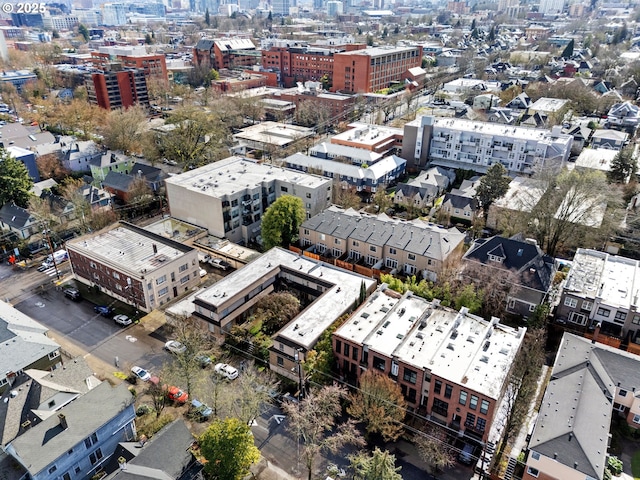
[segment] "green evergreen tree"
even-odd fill
[[[633,148],[625,148],[617,153],[611,162],[609,172],[607,172],[607,177],[610,183],[626,183],[631,177],[637,173],[637,161],[633,154]]]
[[[79,24],[78,29],[78,33],[84,38],[85,42],[88,42],[90,38],[89,32],[86,26],[82,24]]]
[[[496,163],[488,169],[486,175],[481,178],[475,196],[479,203],[486,219],[489,209],[493,202],[506,194],[509,188],[509,184],[511,180],[508,176],[506,168],[500,163]]]
[[[11,156],[6,150],[0,148],[0,206],[12,202],[21,207],[27,208],[29,202],[30,194],[33,183],[26,166],[20,161]]]
[[[209,9],[207,8],[205,12],[205,22],[208,27],[210,27],[211,23]]]

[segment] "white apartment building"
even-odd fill
[[[172,217],[206,228],[210,234],[222,238],[226,238],[232,242],[245,244],[256,239],[260,232],[261,219],[267,208],[278,198],[284,195],[294,195],[303,201],[307,219],[318,214],[330,205],[332,193],[332,179],[266,164],[259,164],[251,160],[235,156],[166,179],[166,190]]]
[[[501,162],[511,174],[532,174],[535,167],[550,164],[562,164],[568,159],[573,139],[571,135],[562,134],[559,127],[555,127],[551,130],[521,127],[451,118],[438,118],[431,116],[423,116],[405,125],[401,156],[408,161],[408,168],[424,168],[427,164],[446,167],[471,169],[483,174],[493,164]]]

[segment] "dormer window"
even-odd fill
[[[503,263],[504,258],[490,254],[489,253],[488,257],[491,262]]]

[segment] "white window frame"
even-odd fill
[[[572,308],[576,308],[578,303],[578,301],[576,298],[570,297],[565,297],[564,304],[564,305],[569,307]]]
[[[539,474],[539,470],[534,468],[535,467],[528,466],[527,469],[527,474],[532,476],[533,477],[538,478]]]

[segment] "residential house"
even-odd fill
[[[556,270],[555,259],[545,254],[534,241],[526,240],[520,235],[509,238],[497,236],[475,240],[463,257],[464,264],[479,267],[482,271],[491,272],[488,276],[493,277],[502,277],[511,284],[507,300],[506,311],[526,318],[531,316],[536,307],[546,302],[553,282]],[[475,273],[473,268],[464,270],[472,278]]]
[[[40,175],[36,163],[36,155],[33,151],[14,145],[9,146],[5,147],[6,152],[12,157],[17,160],[24,164],[27,169],[30,176],[34,182],[40,181]]]
[[[48,336],[49,329],[45,327],[5,302],[0,301],[0,393],[6,390],[14,381],[21,371],[34,368],[44,370],[52,370],[60,366],[60,346]]]
[[[122,442],[112,458],[123,459],[114,466],[116,469],[112,474],[107,476],[104,480],[141,480],[151,478],[170,480],[203,480],[202,474],[203,466],[194,455],[192,448],[196,440],[182,419],[178,419],[163,428],[152,436],[150,440],[143,443],[139,442]]]
[[[540,112],[531,112],[527,110],[520,118],[519,124],[523,126],[535,128],[546,128],[548,122],[548,118],[547,114]]]
[[[27,210],[12,203],[5,203],[0,209],[0,230],[14,232],[20,239],[27,239],[32,235],[41,231],[42,227],[42,223]]]
[[[50,131],[42,130],[37,126],[29,126],[16,122],[14,123],[8,123],[2,126],[2,135],[0,139],[0,146],[6,148],[13,146],[32,151],[36,151],[42,146],[53,144],[56,141],[54,136]]]
[[[406,221],[390,218],[385,214],[373,215],[357,212],[352,209],[346,210],[333,206],[306,221],[300,227],[299,242],[304,249],[327,258],[335,258],[354,265],[363,264],[378,270],[385,269],[405,275],[414,275],[431,280],[435,280],[447,258],[462,247],[464,235],[455,228],[448,229],[420,220]]]
[[[110,171],[101,183],[102,187],[114,198],[123,203],[127,203],[128,199],[128,194],[134,183],[135,177],[127,174],[113,171]]]
[[[296,170],[281,168],[267,164],[260,164],[248,159],[237,157],[231,157],[166,179],[166,191],[172,216],[186,222],[206,228],[211,234],[235,243],[247,243],[258,238],[260,231],[260,222],[265,211],[278,198],[284,195],[293,195],[302,199],[307,218],[317,214],[330,204],[332,191],[332,180],[320,176],[308,174]],[[201,205],[208,205],[205,210]]]
[[[384,283],[367,300],[332,336],[333,351],[341,377],[349,383],[356,385],[364,371],[371,370],[388,376],[399,385],[409,408],[453,430],[470,443],[498,443],[501,435],[494,428],[494,421],[504,414],[502,402],[509,383],[508,379],[511,367],[524,339],[525,328],[516,329],[502,324],[496,317],[488,321],[469,313],[465,306],[458,311],[441,306],[438,300],[428,301],[409,292],[402,295],[389,289]]]
[[[135,162],[135,160],[121,152],[117,152],[108,150],[92,157],[89,162],[89,167],[96,186],[100,186],[100,183],[104,181],[107,176],[110,172],[116,172],[126,174],[130,173]]]
[[[530,212],[540,200],[545,192],[542,184],[538,181],[532,178],[526,177],[517,177],[509,183],[509,189],[505,195],[496,201],[490,206],[488,215],[486,221],[486,227],[499,230],[501,221],[509,221],[510,217],[521,212]]]
[[[125,222],[121,222],[101,230],[67,241],[66,245],[73,274],[77,280],[87,285],[97,287],[103,292],[144,312],[148,312],[189,291],[200,284],[199,267],[196,249]]]
[[[618,89],[623,96],[627,98],[636,99],[639,86],[638,82],[637,82],[633,76],[620,85]]]
[[[487,112],[487,121],[491,123],[497,123],[507,125],[512,125],[515,123],[517,118],[514,114],[512,110],[508,108],[494,107]]]
[[[560,301],[556,310],[556,319],[572,327],[582,331],[592,331],[600,323],[600,334],[617,339],[618,345],[622,339],[628,337],[629,341],[628,351],[640,353],[640,312],[638,312],[638,295],[640,272],[640,261],[588,249],[579,248],[574,256],[569,273],[562,289]]]
[[[530,441],[525,471],[522,478],[526,480],[545,479],[582,480],[586,478],[600,480],[607,478],[605,472],[609,455],[610,431],[614,414],[623,417],[632,429],[636,429],[640,423],[640,399],[635,391],[640,391],[640,356],[565,332],[560,343],[551,374]]]
[[[628,133],[621,131],[609,129],[596,129],[591,138],[591,145],[593,148],[606,149],[610,149],[618,151],[622,149],[628,143],[629,135]]]
[[[500,98],[493,94],[482,94],[474,97],[473,102],[473,110],[488,110],[493,107],[497,107],[500,102]]]
[[[444,195],[442,203],[440,208],[449,215],[451,223],[462,222],[470,225],[475,220],[479,207],[477,199],[475,197],[478,184],[481,177],[479,175],[463,181],[458,189],[453,189]]]
[[[371,165],[351,165],[339,161],[327,160],[305,155],[301,153],[297,153],[283,159],[285,166],[293,170],[300,170],[308,173],[317,172],[326,177],[331,178],[340,183],[341,188],[351,188],[359,192],[375,193],[378,187],[387,185],[395,181],[405,173],[406,160],[394,155],[389,156]]]
[[[116,171],[110,171],[101,183],[104,189],[117,198],[125,203],[129,201],[129,197],[133,187],[135,189],[136,180],[142,180],[149,189],[149,193],[156,194],[164,185],[164,181],[166,174],[159,168],[139,163],[135,163],[130,170],[125,170],[124,173]]]
[[[3,470],[20,472],[22,478],[41,480],[80,478],[91,478],[102,471],[121,441],[133,441],[136,436],[134,398],[125,384],[113,387],[107,382],[103,382],[78,397],[74,392],[62,391],[47,402],[42,395],[40,400],[45,400],[44,410],[23,409],[19,435],[2,447],[5,453]],[[24,402],[28,391],[24,389],[14,397],[8,396],[8,402]],[[56,409],[58,400],[64,403],[65,399],[69,402]],[[51,388],[50,384],[41,379],[40,384]]]
[[[337,144],[332,142],[322,142],[309,149],[309,155],[315,157],[324,159],[335,160],[344,159],[355,165],[360,165],[364,164],[369,166],[386,157],[381,154],[371,150]]]
[[[376,280],[291,251],[276,247],[255,259],[242,268],[196,294],[194,298],[184,301],[195,304],[192,315],[201,327],[219,339],[225,337],[235,325],[241,323],[250,316],[258,300],[278,289],[279,284],[286,284],[288,290],[297,290],[312,303],[274,335],[269,360],[271,370],[294,381],[298,381],[297,360],[304,360],[305,354],[313,348],[324,331],[343,315],[355,309],[358,303],[375,290]]]
[[[269,156],[274,152],[284,149],[298,141],[314,135],[314,129],[288,124],[283,124],[276,122],[262,122],[242,129],[233,135],[234,140],[239,144],[233,148],[233,152],[244,155],[252,151],[258,150]]]
[[[584,148],[575,162],[575,169],[587,169],[598,170],[606,173],[606,172],[610,171],[611,162],[618,153],[618,151],[606,148]]]
[[[573,136],[573,144],[570,151],[574,154],[579,154],[590,140],[592,135],[594,131],[590,128],[583,122],[578,122],[577,124],[573,125],[566,129],[565,133],[569,135]]]
[[[399,183],[395,191],[393,200],[395,204],[422,209],[433,204],[433,203],[449,186],[455,179],[455,173],[440,167],[434,167],[422,172],[415,178],[405,183]]]
[[[506,104],[505,107],[515,110],[522,110],[522,111],[526,110],[530,107],[532,103],[530,97],[524,92],[522,92]]]
[[[92,140],[84,141],[80,141],[72,139],[64,139],[60,142],[62,161],[64,167],[73,172],[86,172],[91,170],[91,165],[100,162],[104,154],[104,150]]]
[[[640,109],[638,106],[628,102],[618,103],[613,105],[607,114],[607,124],[608,124],[614,127],[635,129],[640,121]]]

